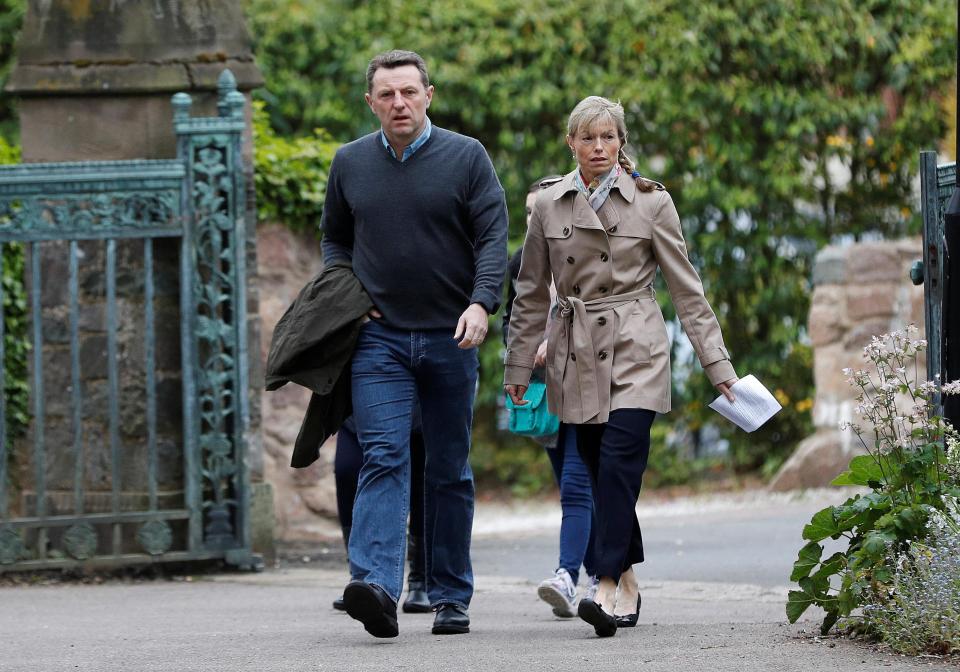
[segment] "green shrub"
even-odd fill
[[[531,439],[518,436],[497,428],[495,412],[488,406],[478,408],[474,417],[473,436],[470,459],[479,490],[496,492],[506,487],[512,496],[525,497],[551,492],[555,488],[553,472],[544,447]]]
[[[27,356],[29,349],[27,322],[27,301],[24,283],[24,252],[22,243],[1,243],[3,272],[0,278],[3,288],[4,353],[4,387],[3,391],[6,408],[7,433],[9,438],[23,435],[29,421],[28,407]],[[18,163],[20,158],[19,148],[10,144],[0,135],[0,165]]]
[[[290,139],[278,136],[271,127],[263,102],[255,100],[253,119],[255,181],[257,196],[258,217],[262,221],[280,222],[297,231],[315,231],[319,237],[320,216],[325,197],[329,169],[335,152],[340,145],[319,128],[309,136]]]
[[[909,545],[907,551],[891,554],[888,563],[896,574],[891,585],[882,587],[863,609],[865,629],[898,652],[910,655],[931,654],[946,655],[960,653],[960,508],[956,499],[947,498],[945,511],[932,510],[927,528],[927,538]]]
[[[933,382],[919,382],[919,354],[927,347],[925,341],[910,338],[917,330],[912,327],[876,338],[864,349],[865,359],[871,363],[871,371],[844,369],[850,383],[859,390],[857,412],[870,426],[842,423],[854,431],[867,453],[853,458],[848,470],[833,480],[834,485],[866,486],[871,492],[849,498],[841,506],[830,506],[816,513],[801,534],[808,542],[800,551],[790,579],[798,583],[800,590],[790,591],[786,609],[789,620],[794,623],[810,605],[819,605],[827,614],[821,629],[825,634],[841,617],[846,617],[892,583],[895,575],[888,561],[890,553],[903,554],[912,542],[924,538],[930,513],[945,508],[945,498],[960,496],[960,482],[946,461],[943,446],[945,439],[956,444],[957,433],[942,417],[931,414],[933,396],[939,391]],[[823,559],[822,540],[847,538],[847,548]],[[960,383],[942,386],[942,393],[957,393]]]
[[[812,263],[818,249],[840,235],[900,236],[920,230],[913,190],[919,150],[933,145],[944,135],[947,117],[938,95],[954,80],[953,25],[942,20],[955,6],[946,0],[907,0],[897,3],[812,3],[801,0],[715,0],[703,2],[598,0],[586,14],[579,4],[540,0],[385,0],[244,0],[257,59],[268,85],[255,94],[268,102],[275,128],[300,134],[319,125],[344,142],[376,128],[376,120],[363,101],[368,58],[390,48],[413,48],[426,58],[436,90],[429,116],[440,126],[478,138],[488,150],[507,193],[511,214],[511,247],[524,235],[523,198],[532,179],[573,168],[563,137],[566,117],[578,99],[594,93],[623,100],[639,171],[667,184],[682,218],[692,260],[701,273],[738,372],[750,373],[791,400],[763,429],[749,435],[723,424],[735,469],[772,471],[811,430],[810,411],[813,385],[806,331]],[[700,373],[677,381],[677,408],[670,421],[695,432],[717,417],[705,404],[717,394]],[[499,345],[490,337],[483,347],[479,405],[492,405],[500,387]],[[691,361],[677,361],[676,371],[690,370]]]

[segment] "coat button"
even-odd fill
[[[573,287],[573,290],[574,294],[579,295],[581,291],[580,288],[581,287],[577,284],[576,283]]]
[[[569,227],[564,227],[562,231],[563,236],[567,236],[568,235],[570,231]]]
[[[608,259],[609,258],[607,254],[605,253],[601,253],[600,255],[600,259],[602,262],[606,262]]]
[[[570,355],[572,361],[576,361],[576,357],[575,353],[571,353],[571,357]]]
[[[600,326],[604,326],[607,322],[606,318],[605,317],[601,317],[597,320],[597,324]]]
[[[600,294],[601,293],[605,293],[608,291],[606,287],[601,286],[599,289]]]
[[[566,263],[572,264],[576,261],[575,260],[572,256],[568,256],[566,260],[568,262]]]
[[[615,233],[617,230],[617,225],[613,225],[615,226],[610,227],[609,232],[610,233]]]
[[[606,359],[608,355],[606,351],[603,351],[599,352],[598,356],[600,360],[604,360]]]

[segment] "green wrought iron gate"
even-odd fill
[[[957,171],[955,163],[937,165],[937,152],[924,150],[920,155],[921,211],[923,222],[923,259],[915,265],[910,274],[916,284],[924,283],[925,313],[925,332],[928,340],[927,361],[927,380],[942,380],[944,363],[943,356],[943,313],[947,274],[944,238],[944,214],[957,182]],[[935,412],[941,413],[939,395],[935,401],[936,407]]]
[[[29,352],[30,421],[26,432],[16,437],[6,423],[5,399],[0,398],[0,571],[79,566],[106,566],[221,558],[239,566],[255,566],[258,560],[250,550],[249,491],[244,434],[248,425],[245,279],[244,192],[241,147],[245,125],[244,98],[228,70],[219,79],[218,117],[190,117],[191,97],[181,92],[173,97],[173,123],[177,138],[177,159],[0,166],[0,245],[19,245],[25,257]],[[0,390],[4,385],[3,323],[0,319]]]

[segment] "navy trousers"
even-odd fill
[[[635,509],[649,455],[650,431],[656,412],[645,409],[618,409],[611,412],[608,423],[577,425],[577,445],[579,453],[591,476],[595,518],[594,543],[594,560],[597,577],[607,577],[617,580],[622,572],[644,559],[641,531]]]

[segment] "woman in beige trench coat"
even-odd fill
[[[656,414],[670,411],[671,385],[668,336],[652,283],[659,267],[682,324],[710,381],[732,401],[731,387],[736,380],[715,314],[704,296],[701,280],[688,259],[677,212],[663,185],[639,177],[623,150],[627,134],[621,105],[593,95],[580,102],[569,116],[567,140],[578,167],[556,184],[538,193],[525,241],[505,360],[504,388],[516,404],[522,402],[548,318],[550,280],[555,282],[560,309],[549,327],[547,355],[547,391],[549,407],[563,422],[577,425],[578,449],[591,474],[596,518],[595,562],[600,583],[595,599],[582,599],[577,612],[601,636],[615,635],[617,628],[636,625],[641,601],[632,565],[643,561],[643,546],[635,509],[649,450],[650,427]]]

